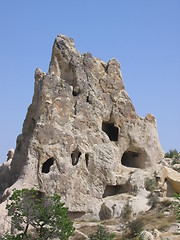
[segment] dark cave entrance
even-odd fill
[[[131,188],[131,187],[129,182],[126,183],[121,185],[107,185],[104,191],[103,198],[104,198],[108,196],[113,196],[119,194],[126,193],[130,192]]]
[[[86,153],[85,156],[86,167],[88,168],[89,162],[89,153]]]
[[[81,155],[81,152],[77,149],[73,151],[71,155],[72,163],[73,166],[77,165],[78,162]]]
[[[42,173],[49,173],[50,169],[50,168],[53,164],[54,162],[54,158],[50,158],[44,162],[42,166]]]
[[[74,212],[76,211],[72,212],[74,211],[70,211],[69,210],[68,215],[71,220],[74,220],[82,217],[85,213],[85,212],[81,211],[83,212],[79,211]]]
[[[118,127],[116,127],[115,128],[114,123],[108,122],[102,122],[102,131],[104,131],[108,136],[111,141],[118,141]]]
[[[145,167],[146,162],[147,158],[147,154],[140,149],[137,149],[132,151],[130,150],[125,151],[122,157],[121,161],[122,165],[126,166],[127,167],[137,168],[144,169]]]

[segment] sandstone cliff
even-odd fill
[[[147,192],[144,188],[144,178],[158,175],[158,163],[164,156],[158,138],[155,118],[150,113],[144,118],[138,116],[132,103],[125,89],[121,72],[120,64],[116,59],[112,59],[107,63],[93,56],[89,53],[81,54],[76,50],[73,40],[62,35],[58,35],[54,43],[49,70],[47,74],[36,68],[34,95],[23,126],[22,134],[18,136],[14,157],[7,175],[8,180],[5,184],[0,181],[0,191],[1,201],[4,207],[4,202],[13,188],[33,187],[50,194],[56,191],[61,195],[73,218],[80,218],[84,220],[93,219],[101,219],[120,216],[123,204],[131,197],[131,202],[135,204],[134,212],[142,211],[142,208],[147,208],[146,200]],[[138,196],[133,196],[135,191]]]

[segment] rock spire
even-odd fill
[[[22,134],[18,136],[15,152],[12,162],[7,187],[0,183],[0,195],[3,202],[6,198],[7,192],[14,188],[29,188],[33,187],[49,194],[55,192],[59,193],[68,208],[72,218],[79,218],[83,220],[108,218],[120,215],[122,207],[126,198],[122,198],[123,194],[132,194],[132,203],[138,199],[133,198],[133,191],[146,194],[144,187],[144,178],[156,174],[158,170],[157,163],[162,159],[163,153],[158,138],[155,118],[149,114],[144,118],[138,116],[125,88],[122,77],[120,63],[114,58],[107,63],[93,56],[89,53],[81,54],[76,50],[73,39],[59,34],[54,42],[51,60],[48,73],[44,73],[40,69],[36,69],[35,76],[34,96],[23,125]],[[141,211],[146,202],[142,202],[135,211]]]

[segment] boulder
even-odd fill
[[[164,185],[163,186],[164,191],[166,192],[168,196],[172,196],[174,192],[179,193],[180,193],[180,173],[179,173],[171,168],[169,168],[165,166],[163,166],[162,173]]]
[[[150,231],[143,230],[140,234],[139,239],[148,240],[154,240],[154,237],[153,237],[152,233],[148,232]]]

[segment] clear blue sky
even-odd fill
[[[157,123],[160,141],[165,152],[174,147],[180,151],[180,0],[153,0],[149,1],[145,0],[93,0],[89,1],[81,0],[33,0],[29,1],[19,0],[15,1],[11,0],[1,0],[0,11],[0,79],[1,83],[0,92],[0,107],[1,111],[0,126],[0,162],[5,161],[8,149],[15,146],[16,139],[17,135],[21,133],[23,121],[33,96],[34,74],[36,67],[40,67],[43,71],[47,72],[50,60],[52,47],[56,35],[60,33],[73,38],[77,49],[82,53],[87,52],[91,52],[94,56],[107,61],[113,57],[117,58],[121,62],[122,73],[126,89],[139,115],[144,117],[149,112],[156,116]]]

